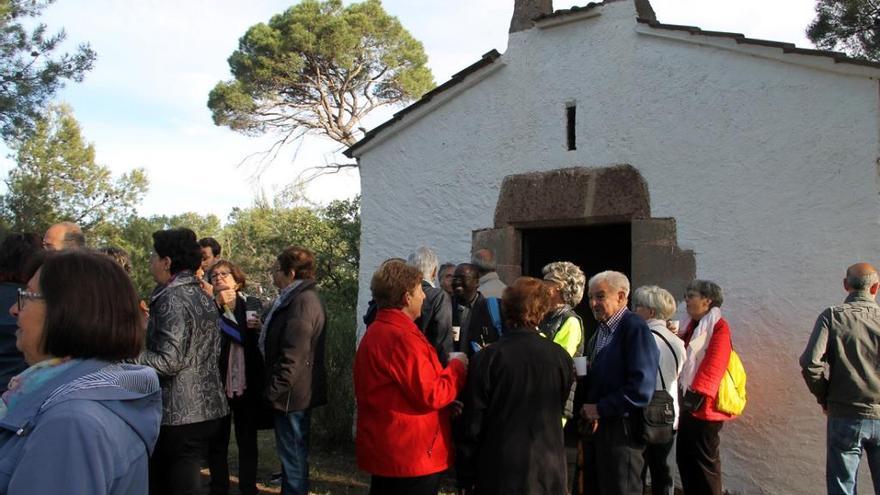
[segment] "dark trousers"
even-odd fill
[[[687,413],[683,413],[680,418],[676,451],[676,459],[679,472],[682,480],[683,490],[686,495],[722,495],[722,488],[720,450],[720,439],[719,434],[724,422],[716,421],[706,421],[695,418]]]
[[[220,423],[220,418],[202,422],[176,426],[166,425],[161,426],[157,443],[150,461],[149,470],[149,491],[151,495],[196,495],[201,493],[199,471],[210,441]]]
[[[221,418],[219,428],[211,440],[207,460],[211,474],[210,495],[225,495],[229,493],[229,478],[228,455],[231,428],[234,424],[236,442],[238,447],[239,485],[239,492],[244,495],[254,495],[258,493],[256,486],[256,480],[258,460],[257,433],[258,409],[251,403],[243,399],[229,400],[231,414]]]
[[[372,475],[371,480],[369,495],[437,495],[439,490],[440,476],[441,473],[417,477],[397,478],[384,477]]]
[[[641,475],[644,464],[643,453],[646,446],[635,438],[629,419],[600,419],[597,431],[584,440],[584,476],[585,493],[589,495],[642,495],[642,482]]]
[[[651,484],[651,491],[652,495],[673,495],[673,480],[670,454],[675,441],[675,435],[667,444],[653,445],[647,445],[644,453],[645,465],[642,474],[643,484],[645,484],[647,472],[650,472]]]

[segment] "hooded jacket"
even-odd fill
[[[160,387],[155,371],[147,367],[94,360],[83,360],[44,383],[42,387],[23,397],[0,421],[0,495],[33,494],[82,494],[99,495],[146,494],[148,490],[148,461],[158,436],[162,412]]]

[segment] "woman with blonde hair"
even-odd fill
[[[671,396],[675,417],[673,425],[673,435],[666,444],[648,444],[644,453],[645,467],[642,477],[644,483],[647,471],[650,471],[652,495],[673,495],[673,481],[670,455],[675,439],[674,433],[678,427],[679,408],[678,399],[678,377],[684,364],[686,352],[682,341],[667,328],[667,322],[675,312],[676,304],[674,297],[664,289],[652,285],[640,287],[634,291],[632,301],[634,312],[645,319],[654,337],[659,353],[659,362],[655,392],[663,390]]]

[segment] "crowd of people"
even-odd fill
[[[709,280],[691,280],[682,296],[687,319],[678,325],[675,296],[654,284],[631,289],[627,275],[610,269],[587,277],[577,265],[563,260],[545,265],[540,279],[523,275],[507,286],[498,275],[491,250],[477,250],[468,264],[441,264],[433,250],[422,246],[405,259],[391,258],[381,264],[370,279],[371,300],[363,320],[367,327],[352,362],[356,407],[355,442],[358,467],[370,474],[371,495],[437,495],[443,476],[452,476],[460,494],[639,494],[672,495],[676,469],[685,494],[722,494],[720,430],[740,413],[723,405],[720,390],[734,360],[730,326],[721,313],[723,288]],[[130,279],[131,261],[120,248],[88,249],[77,225],[61,222],[43,234],[8,234],[0,246],[0,302],[10,309],[0,325],[0,493],[200,494],[200,468],[207,463],[212,495],[230,492],[228,458],[231,428],[238,444],[239,489],[242,494],[257,494],[258,430],[273,429],[281,468],[282,494],[309,494],[309,436],[312,409],[326,403],[325,343],[327,319],[316,279],[315,254],[295,245],[278,252],[270,271],[279,295],[269,305],[246,295],[247,276],[237,264],[221,256],[221,244],[185,228],[155,231],[149,269],[157,285],[147,301],[140,300]],[[846,301],[821,313],[801,363],[807,384],[828,417],[828,493],[854,493],[861,450],[867,450],[873,471],[880,459],[880,378],[877,371],[880,329],[879,280],[875,267],[862,263],[849,267],[844,282]],[[576,311],[585,295],[595,328]]]
[[[636,288],[629,310],[630,284],[625,274],[607,270],[587,278],[578,266],[562,260],[543,267],[543,278],[519,277],[508,287],[498,278],[491,250],[477,250],[469,263],[440,265],[435,252],[423,246],[406,259],[387,259],[373,275],[370,286],[373,297],[363,321],[368,325],[356,353],[354,371],[357,410],[356,445],[359,466],[372,475],[371,494],[436,494],[443,474],[453,471],[459,493],[494,494],[641,494],[649,484],[654,494],[673,494],[673,465],[677,466],[685,494],[721,494],[720,430],[725,422],[737,416],[717,410],[715,399],[732,350],[729,326],[719,311],[723,301],[722,288],[707,279],[689,283],[684,298],[688,321],[680,327],[675,319],[676,301],[670,292],[654,285]],[[645,409],[658,402],[668,409],[660,437],[647,431]],[[586,293],[597,328],[589,330],[575,309]],[[670,455],[677,442],[675,461]]]
[[[326,376],[324,364],[325,316],[315,279],[315,257],[309,250],[292,245],[278,254],[270,270],[279,295],[269,307],[245,294],[246,274],[233,262],[221,257],[221,245],[212,238],[197,239],[194,232],[185,228],[154,231],[149,270],[157,285],[146,302],[139,299],[130,277],[131,259],[119,248],[87,249],[81,228],[71,222],[52,225],[42,237],[34,234],[8,234],[0,246],[0,302],[10,309],[0,323],[0,493],[201,494],[200,469],[206,463],[211,473],[210,494],[229,494],[230,484],[228,461],[230,430],[234,428],[238,451],[238,487],[241,494],[257,494],[258,429],[274,429],[284,494],[307,494],[310,410],[326,402]]]

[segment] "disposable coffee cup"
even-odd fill
[[[587,375],[587,368],[588,362],[586,357],[582,356],[580,357],[575,357],[574,362],[577,376],[582,377]]]
[[[680,326],[679,320],[668,320],[667,323],[667,327],[672,333],[677,334],[679,330],[679,326]]]
[[[460,326],[453,326],[452,329],[453,342],[458,342],[460,338]]]
[[[246,318],[248,322],[257,320],[259,318],[258,316],[258,312],[254,310],[247,310],[246,313]]]

